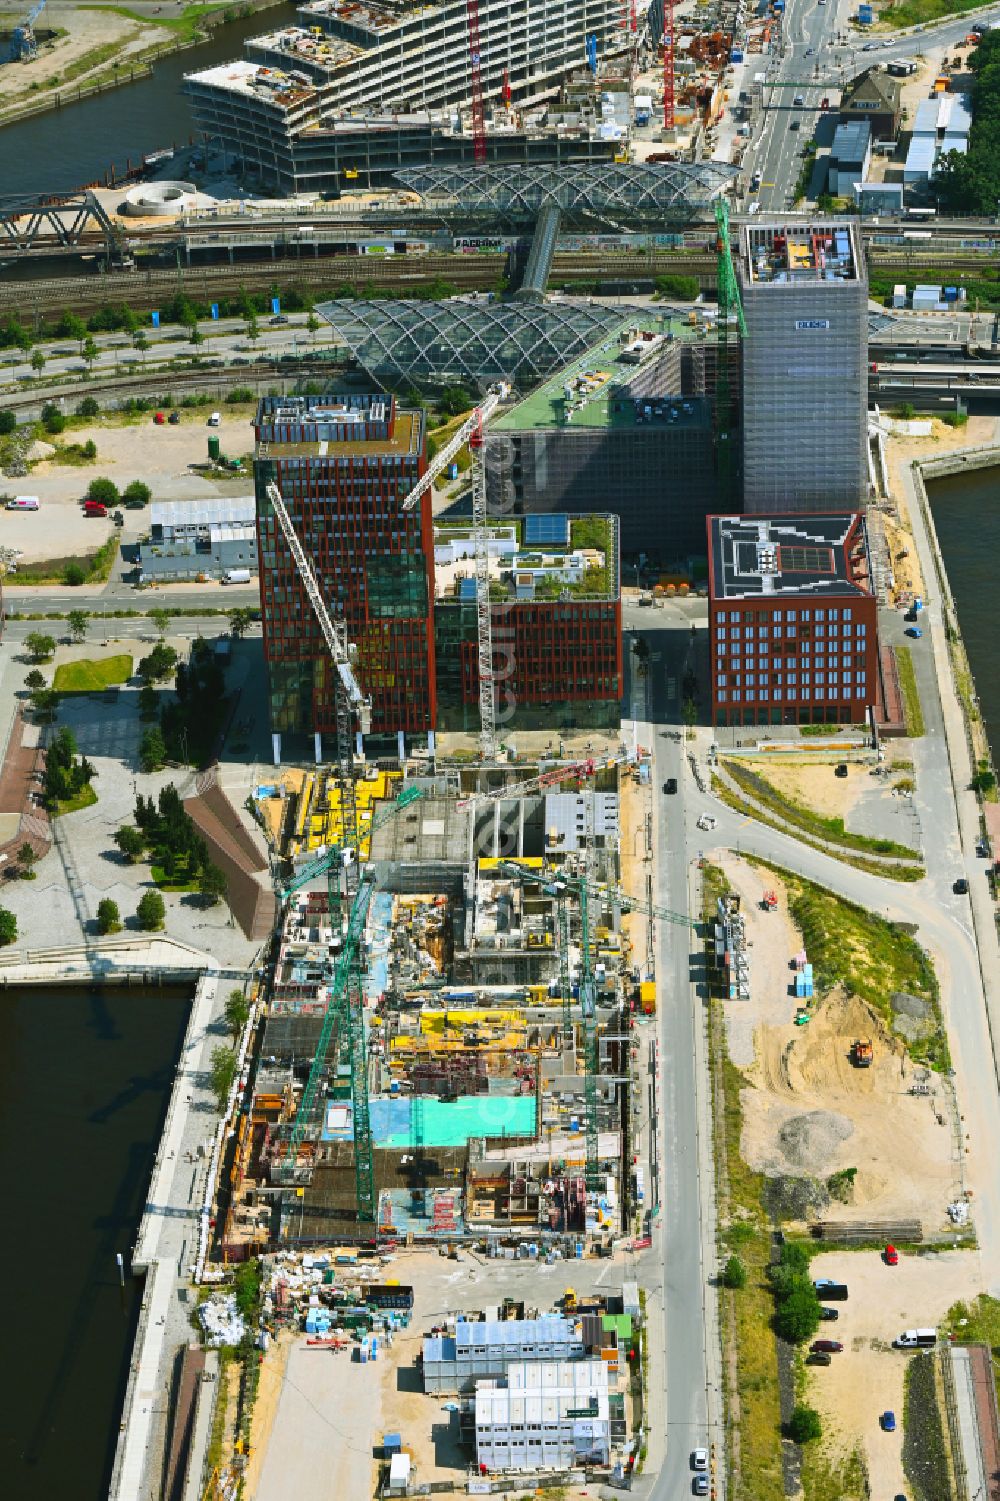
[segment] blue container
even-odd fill
[[[871,25],[874,20],[874,14],[873,7],[869,4],[860,4],[858,10],[858,20],[861,25]]]
[[[383,1435],[382,1446],[384,1454],[401,1453],[401,1433],[390,1433]]]
[[[953,286],[946,286],[943,290],[943,300],[947,302],[957,302],[958,298],[958,288]]]

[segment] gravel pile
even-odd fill
[[[807,1172],[825,1175],[833,1170],[833,1159],[839,1145],[853,1134],[854,1128],[852,1122],[842,1115],[828,1111],[813,1111],[788,1118],[778,1131],[778,1144],[788,1163]]]
[[[763,1191],[764,1205],[768,1215],[773,1223],[782,1223],[790,1221],[808,1221],[822,1216],[830,1201],[830,1195],[822,1183],[810,1177],[782,1175],[772,1177],[768,1175]]]

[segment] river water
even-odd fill
[[[89,992],[85,989],[46,990],[0,991],[0,1180],[4,1187],[4,1229],[0,1241],[0,1286],[3,1290],[3,1401],[0,1407],[0,1491],[6,1501],[91,1501],[107,1492],[139,1308],[140,1286],[127,1277],[122,1291],[114,1256],[133,1246],[189,1011],[189,994],[171,990],[143,994],[125,989]]]
[[[1000,468],[945,477],[928,484],[928,496],[943,557],[981,707],[984,724],[995,761],[1000,757],[1000,660],[996,647],[997,631],[991,603],[996,589],[997,561],[1000,556]]]
[[[0,129],[0,194],[35,195],[71,190],[89,182],[103,179],[111,164],[122,174],[130,157],[134,164],[147,152],[173,144],[186,145],[196,126],[181,86],[184,74],[240,57],[244,38],[273,30],[294,20],[294,7],[287,3],[215,28],[210,40],[171,55],[154,65],[152,76]],[[0,90],[5,69],[0,66]]]

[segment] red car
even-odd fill
[[[163,425],[165,422],[165,415],[161,410],[155,413],[153,420],[155,425]]]
[[[887,1266],[894,1266],[898,1265],[899,1259],[899,1254],[896,1248],[891,1244],[887,1244],[884,1253],[884,1261]]]
[[[834,1340],[824,1339],[820,1339],[813,1342],[810,1348],[813,1353],[821,1352],[836,1353],[842,1352],[843,1348],[843,1343]]]

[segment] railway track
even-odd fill
[[[276,284],[319,290],[332,297],[340,285],[358,290],[369,284],[377,288],[390,285],[402,295],[440,279],[463,291],[494,289],[509,273],[509,256],[498,253],[452,254],[429,253],[403,256],[331,255],[317,259],[293,257],[220,265],[164,268],[34,280],[0,280],[0,318],[15,316],[35,326],[45,314],[70,310],[85,314],[106,305],[154,306],[180,292],[206,303],[239,289],[264,292]],[[618,252],[607,250],[556,254],[549,282],[555,288],[572,281],[596,284],[647,280],[666,273],[695,277],[702,292],[715,291],[716,257],[709,252],[687,250]],[[870,249],[869,267],[904,281],[923,276],[945,281],[965,273],[980,276],[993,264],[980,253],[893,249]]]

